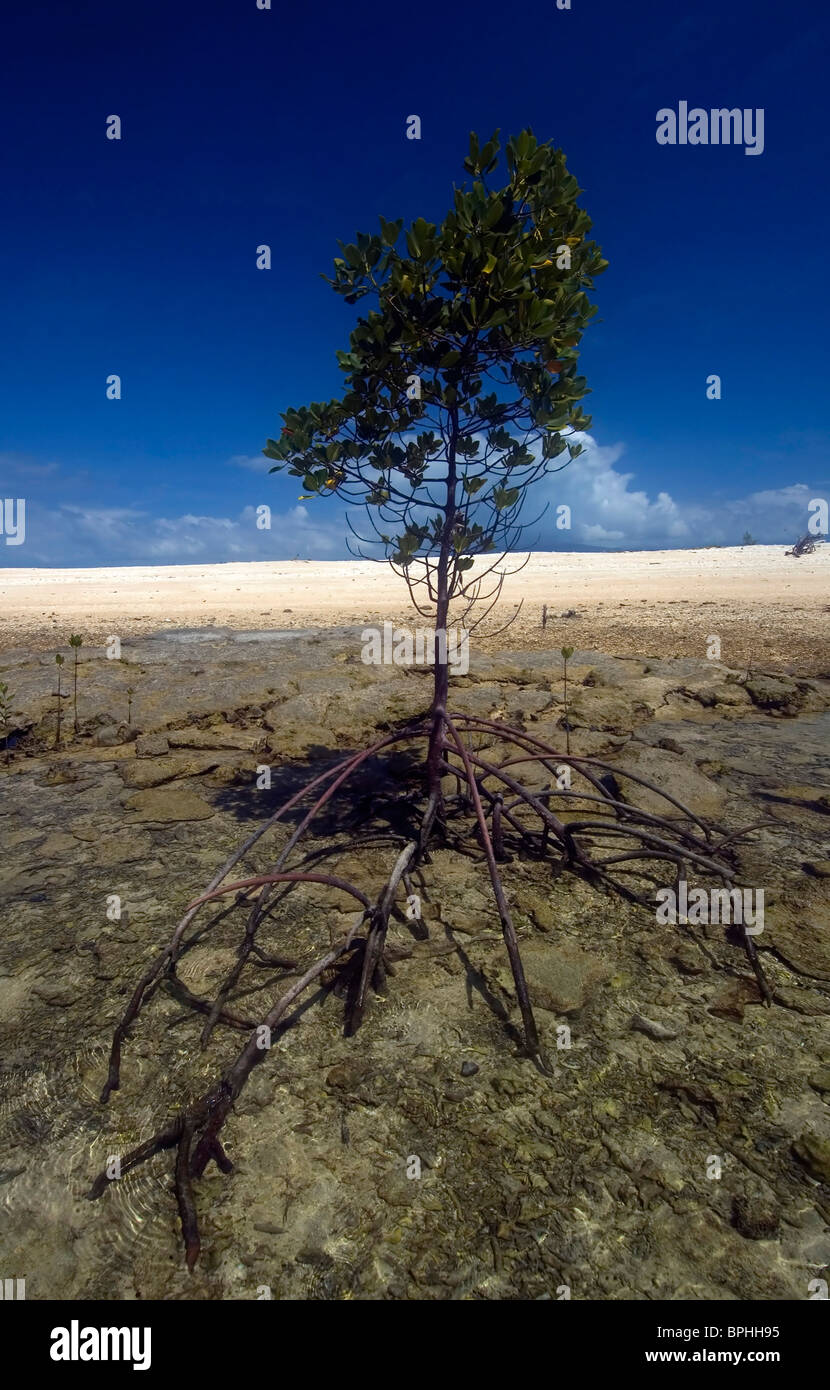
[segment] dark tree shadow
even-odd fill
[[[315,817],[312,832],[316,838],[328,838],[361,830],[384,829],[396,835],[412,838],[418,827],[417,809],[423,795],[424,781],[423,756],[412,750],[396,750],[388,754],[371,757],[355,771]],[[344,750],[321,749],[315,759],[271,767],[271,786],[258,790],[255,784],[222,788],[211,797],[215,808],[232,815],[241,822],[263,822],[291,797],[308,785],[310,779],[343,760]],[[282,818],[280,823],[293,828],[302,820],[316,797],[312,791]]]

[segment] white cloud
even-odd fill
[[[626,449],[620,443],[602,447],[588,434],[578,436],[584,452],[570,465],[540,481],[528,497],[524,518],[531,524],[547,502],[549,510],[524,533],[523,543],[542,550],[593,547],[616,549],[695,547],[713,543],[739,544],[746,530],[763,543],[790,543],[807,529],[809,500],[823,492],[801,482],[755,492],[737,499],[678,502],[665,489],[652,496],[634,485],[635,473],[619,468]],[[272,512],[270,529],[258,529],[256,508],[248,505],[235,517],[188,514],[161,518],[139,508],[43,504],[32,497],[27,502],[26,543],[13,549],[0,546],[0,565],[28,566],[173,563],[345,557],[347,528],[343,509],[323,502]],[[571,530],[556,529],[556,507],[565,502],[571,509]],[[235,462],[258,471],[270,461],[236,456]],[[359,514],[351,515],[361,530]]]
[[[239,467],[258,472],[268,472],[274,465],[274,460],[261,454],[252,456],[240,455],[233,455],[228,461],[230,466]]]
[[[588,545],[612,548],[691,548],[707,544],[740,544],[744,531],[750,531],[759,542],[776,543],[794,538],[807,529],[809,502],[816,492],[803,483],[757,492],[732,500],[678,502],[666,491],[659,491],[653,500],[644,490],[631,487],[635,473],[619,471],[617,465],[625,451],[623,445],[600,446],[590,434],[576,435],[584,450],[564,471],[552,474],[539,483],[536,496],[549,503],[549,512],[528,533],[528,542],[539,532],[538,548],[566,548],[570,545]],[[555,529],[555,506],[564,503],[571,507],[571,531]],[[532,498],[525,507],[532,516]]]
[[[629,490],[634,473],[617,471],[615,466],[624,453],[624,445],[600,446],[591,435],[580,433],[573,438],[583,445],[583,451],[575,461],[560,472],[548,476],[539,484],[537,496],[550,504],[550,512],[540,521],[539,530],[548,542],[560,546],[574,543],[609,547],[666,544],[681,545],[695,542],[680,506],[663,490],[653,502],[643,490]],[[571,532],[555,530],[555,506],[564,503],[571,507]],[[529,498],[525,508],[531,513],[533,499]]]
[[[0,474],[5,480],[14,477],[29,478],[33,480],[53,475],[58,471],[59,465],[55,462],[40,463],[32,460],[21,452],[13,450],[0,451]]]
[[[345,553],[343,517],[325,518],[298,505],[283,513],[272,511],[270,529],[257,527],[257,508],[247,505],[236,518],[184,514],[178,517],[154,517],[144,510],[124,508],[87,508],[66,505],[54,510],[28,505],[26,542],[13,555],[0,553],[0,563],[11,562],[29,567],[42,565],[151,564],[157,562],[212,562],[304,558],[336,558]]]

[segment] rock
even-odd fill
[[[610,751],[625,746],[627,736],[594,730],[582,727],[570,732],[570,751],[573,756],[592,757],[602,757]],[[556,757],[566,754],[565,732],[559,723],[545,719],[529,725],[528,732],[552,748]],[[516,768],[516,775],[526,785],[542,785],[542,772],[541,765],[529,763]],[[504,756],[515,756],[516,750],[512,747]],[[551,776],[545,773],[549,785]],[[559,719],[564,720],[564,710]],[[538,777],[534,770],[539,767]]]
[[[403,1171],[389,1170],[383,1175],[378,1183],[377,1192],[381,1201],[394,1206],[410,1206],[417,1191],[418,1182],[407,1179]]]
[[[160,758],[151,758],[147,757],[129,762],[121,766],[120,774],[125,786],[138,789],[154,787],[183,778],[198,776],[215,768],[217,764],[217,757],[208,753],[194,753],[192,754],[173,754]]]
[[[507,684],[522,685],[533,685],[538,683],[539,679],[538,673],[527,668],[506,662],[495,656],[486,658],[481,664],[482,670],[486,672],[487,681]]]
[[[744,683],[752,701],[757,707],[766,711],[777,711],[790,715],[796,714],[802,707],[805,701],[805,692],[794,681],[762,675],[754,675]]]
[[[778,1205],[772,1200],[760,1194],[742,1194],[733,1198],[732,1219],[735,1227],[746,1239],[761,1240],[774,1239],[778,1233],[780,1222]]]
[[[482,683],[469,687],[463,688],[455,692],[452,704],[456,712],[489,718],[505,714],[505,693],[501,685]]]
[[[653,783],[701,817],[716,819],[722,814],[726,801],[725,793],[686,759],[666,750],[630,742],[626,748],[617,773],[625,801],[646,811],[660,815],[677,814],[671,804],[658,794],[626,779],[621,773],[630,771]]]
[[[830,1139],[822,1137],[811,1131],[806,1131],[793,1145],[793,1151],[813,1178],[826,1184],[830,1185]]]
[[[62,857],[71,853],[77,853],[79,847],[77,839],[74,835],[58,831],[51,834],[30,854],[34,862]]]
[[[258,731],[252,732],[233,728],[224,723],[207,729],[191,728],[168,731],[167,740],[171,748],[180,749],[209,750],[225,750],[249,752],[255,751],[264,745],[264,735]]]
[[[528,687],[513,691],[505,691],[505,703],[506,711],[509,722],[522,724],[529,719],[535,717],[548,708],[553,704],[554,698],[549,691]]]
[[[605,686],[607,683],[606,679],[602,672],[591,666],[585,675],[582,682],[583,686],[592,687]]]
[[[556,917],[550,901],[540,893],[532,888],[522,888],[515,896],[516,907],[521,911],[527,913],[540,931],[547,932],[553,929],[556,925]]]
[[[119,746],[132,741],[135,731],[129,725],[121,724],[115,727],[109,726],[102,729],[93,739],[93,747],[108,747]]]
[[[454,904],[447,905],[441,904],[439,908],[440,921],[451,931],[457,931],[470,936],[476,936],[487,929],[498,925],[498,920],[494,909],[482,910],[471,910],[465,907]]]
[[[672,752],[680,756],[685,756],[686,752],[684,748],[677,740],[670,737],[661,737],[657,742],[656,746],[660,749]]]
[[[369,1063],[361,1058],[351,1058],[333,1066],[329,1071],[326,1077],[326,1086],[330,1089],[341,1090],[347,1092],[355,1090],[366,1077],[369,1070]]]
[[[759,789],[757,795],[765,800],[799,806],[821,813],[830,814],[830,795],[820,787],[806,784],[796,784],[777,788]]]
[[[634,1031],[638,1031],[658,1041],[664,1041],[673,1040],[680,1036],[680,1029],[675,1026],[666,1026],[636,1013],[631,1020],[631,1027]]]
[[[680,688],[680,693],[691,697],[706,708],[713,708],[717,706],[733,707],[750,705],[751,698],[744,685],[715,677],[686,683]]]
[[[266,710],[263,722],[267,728],[277,734],[281,734],[289,727],[300,727],[304,724],[324,725],[332,697],[324,693],[315,692],[307,695],[297,695],[270,707]]]
[[[212,786],[254,786],[256,774],[253,764],[249,766],[234,762],[213,767],[207,776],[208,783]]]
[[[618,734],[627,733],[651,714],[647,707],[633,700],[623,690],[607,687],[580,687],[571,699],[569,682],[568,720],[572,727],[586,726],[593,730],[602,730]]]
[[[467,1060],[462,1063],[460,1070],[462,1076],[467,1077],[472,1076],[478,1073],[480,1069],[477,1063]]]
[[[139,833],[134,830],[104,834],[99,830],[97,838],[94,861],[97,868],[106,868],[119,864],[142,860],[149,861],[152,854],[152,840],[148,833]]]
[[[691,1077],[682,1075],[668,1075],[657,1080],[657,1086],[685,1102],[709,1111],[718,1122],[725,1104],[722,1095],[696,1081]]]
[[[334,1264],[334,1258],[320,1246],[309,1244],[299,1251],[296,1256],[297,1262],[321,1270],[331,1269]]]
[[[77,983],[70,981],[64,982],[52,980],[38,982],[32,986],[32,993],[45,1003],[53,1007],[67,1008],[77,1002],[78,994]]]
[[[763,943],[771,946],[790,968],[799,974],[815,979],[830,980],[830,943],[826,926],[826,914],[821,905],[810,902],[800,904],[794,896],[783,902],[773,902],[765,909]]]
[[[826,1094],[830,1093],[830,1068],[825,1068],[815,1073],[809,1077],[809,1085],[814,1089],[822,1094]]]
[[[169,744],[167,739],[162,733],[151,733],[138,736],[135,742],[135,757],[140,758],[147,758],[163,756],[169,752]]]
[[[807,1016],[826,1016],[827,1012],[826,999],[826,994],[802,987],[795,990],[789,990],[779,984],[774,991],[774,1002],[794,1012]]]
[[[614,968],[610,963],[567,943],[554,948],[546,943],[536,946],[532,944],[522,950],[522,955],[532,1003],[557,1014],[569,1014],[579,1012],[599,986],[610,978]]]
[[[756,981],[742,977],[728,982],[718,991],[707,1007],[708,1012],[720,1018],[742,1022],[745,1008],[749,1004],[761,1004],[761,998]]]
[[[43,779],[44,784],[48,786],[55,786],[75,783],[78,779],[78,774],[76,770],[70,766],[65,765],[54,765],[48,768]]]
[[[707,968],[698,950],[684,944],[679,947],[673,954],[671,959],[682,973],[692,976],[704,974]]]
[[[136,813],[129,823],[149,822],[166,823],[207,819],[214,815],[214,810],[195,792],[187,788],[169,786],[155,787],[137,791],[124,802],[126,808]]]
[[[177,965],[177,974],[184,984],[194,993],[202,995],[211,991],[214,995],[220,982],[229,975],[237,959],[234,949],[203,945],[197,945],[183,955]]]

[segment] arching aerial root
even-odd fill
[[[367,760],[393,745],[427,739],[435,733],[432,717],[387,735],[327,769],[290,798],[231,855],[200,896],[191,902],[169,941],[144,972],[114,1033],[102,1103],[119,1087],[122,1046],[140,1011],[163,984],[189,1007],[208,1016],[200,1040],[205,1048],[217,1024],[250,1035],[236,1058],[212,1086],[165,1127],[120,1160],[123,1175],[163,1149],[176,1148],[174,1181],[187,1265],[192,1272],[201,1248],[193,1185],[212,1159],[225,1174],[234,1168],[219,1139],[221,1128],[254,1068],[265,1060],[274,1031],[285,1025],[291,1007],[336,964],[352,954],[361,961],[359,982],[347,1015],[347,1033],[354,1033],[363,1018],[370,986],[382,989],[388,923],[401,883],[408,892],[411,874],[425,858],[441,810],[447,823],[471,811],[479,845],[483,850],[515,986],[522,1023],[525,1054],[542,1070],[548,1070],[538,1034],[516,933],[497,866],[507,855],[506,841],[538,857],[557,859],[566,868],[653,911],[654,904],[611,873],[617,865],[674,864],[678,881],[685,877],[688,866],[733,888],[728,846],[758,825],[725,835],[646,779],[594,758],[563,754],[525,731],[477,716],[443,714],[442,771],[454,778],[459,792],[441,808],[437,796],[429,798],[418,834],[407,842],[394,835],[400,850],[386,882],[374,903],[358,886],[339,876],[286,865],[305,831],[341,787]],[[363,911],[343,937],[296,978],[261,1019],[242,1019],[225,1007],[247,966],[294,966],[295,962],[268,955],[257,945],[257,930],[283,893],[301,884],[322,884],[351,898]],[[193,943],[239,906],[249,909],[235,964],[212,999],[199,999],[176,976],[177,963]],[[313,791],[318,793],[269,872],[227,881],[229,874],[265,834]],[[620,798],[616,778],[622,778],[662,797],[667,814],[647,812]],[[474,735],[515,747],[517,754],[495,765],[469,745]],[[773,1001],[753,940],[744,925],[743,944],[765,1004]],[[530,763],[545,768],[552,784],[536,791],[525,787],[513,772]],[[223,909],[189,938],[185,934],[198,913],[212,902]],[[586,793],[558,785],[565,766],[592,788]],[[88,1197],[98,1199],[111,1181],[106,1170],[95,1178]],[[557,797],[568,799],[567,822],[550,809]],[[584,803],[587,809],[575,820],[572,802]]]

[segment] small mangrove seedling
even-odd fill
[[[574,648],[570,647],[562,647],[561,654],[563,661],[564,697],[565,719],[566,745],[566,752],[570,754],[570,748],[569,737],[570,729],[568,709],[567,674],[567,664],[569,659],[573,656]]]
[[[74,654],[73,679],[73,708],[74,712],[73,731],[76,736],[79,730],[77,711],[77,686],[78,664],[78,654],[82,645],[83,639],[81,635],[74,634],[69,636],[69,642]]]
[[[61,669],[64,662],[64,658],[61,653],[57,653],[55,659],[58,670],[57,701],[57,728],[55,746],[56,748],[60,747],[61,739],[61,701],[62,697],[61,686]]]
[[[2,727],[4,737],[5,759],[6,764],[10,762],[9,743],[9,717],[11,713],[11,704],[9,696],[8,687],[5,682],[0,682],[0,727]]]
[[[127,721],[128,725],[131,725],[131,712],[132,698],[135,690],[131,687],[128,687],[126,692],[127,696]]]

